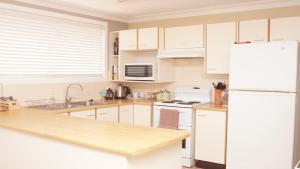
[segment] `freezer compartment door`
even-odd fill
[[[245,90],[272,91],[296,92],[297,73],[298,43],[290,41],[292,42],[278,42],[266,43],[244,44],[234,45],[231,47],[230,68],[230,73],[229,77],[230,89]]]
[[[250,92],[233,92],[232,90],[229,94],[228,130],[227,151],[227,169],[292,169],[293,154],[294,132],[295,108],[295,101],[296,94],[292,93]]]

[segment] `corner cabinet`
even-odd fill
[[[194,26],[189,26],[175,27],[165,28],[165,49],[180,49],[197,48],[201,48],[204,46],[203,43],[203,36],[204,34],[203,29],[203,25],[192,25]]]
[[[225,23],[209,24],[207,26],[207,44],[206,65],[206,73],[209,74],[229,74],[229,65],[230,47],[236,40],[236,22],[227,22],[229,23]]]
[[[288,41],[295,40],[300,41],[300,17],[290,17],[288,18],[283,18],[271,19],[270,24],[270,41]]]
[[[158,43],[159,37],[158,39],[159,31],[158,27],[154,27],[152,28],[146,28],[138,29],[138,50],[157,50],[159,45]]]
[[[138,49],[137,46],[138,42],[138,38],[137,29],[131,29],[129,30],[123,30],[119,32],[119,50],[128,51],[133,51]]]
[[[134,105],[134,124],[137,125],[147,126],[151,126],[152,122],[152,106],[150,105]]]
[[[133,105],[126,105],[122,106],[119,106],[119,123],[126,124],[133,124],[134,122],[134,114]]]
[[[225,112],[216,111],[200,110],[196,110],[196,124],[195,153],[195,159],[198,160],[215,163],[220,164],[225,164],[226,152],[226,126],[227,113]]]
[[[248,41],[253,42],[268,42],[269,36],[268,38],[268,34],[269,26],[268,19],[261,19],[263,20],[258,20],[240,21],[239,24],[239,42],[244,42]]]
[[[118,123],[118,114],[119,114],[118,110],[118,106],[114,106],[114,107],[101,108],[97,109],[97,120],[108,121]]]

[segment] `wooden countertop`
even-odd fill
[[[93,149],[115,153],[127,156],[131,156],[142,155],[142,154],[157,150],[168,145],[176,143],[190,136],[190,133],[177,130],[161,129],[155,128],[120,124],[79,118],[60,115],[56,113],[63,113],[63,111],[46,111],[24,108],[17,110],[11,110],[7,112],[0,112],[0,127],[11,129],[28,133],[35,135],[82,146]],[[105,107],[110,106],[117,103],[113,102],[111,104],[101,105]],[[71,111],[68,108],[65,112]],[[123,100],[122,103],[126,103]]]
[[[193,106],[194,109],[198,110],[202,110],[215,111],[228,112],[228,107],[223,105],[209,104],[203,104],[205,105],[201,105]]]

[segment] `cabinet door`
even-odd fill
[[[122,50],[137,50],[137,29],[132,29],[130,30],[123,30],[119,32],[119,49]]]
[[[221,164],[225,164],[226,136],[226,112],[208,111],[201,110],[197,110],[196,113],[196,132],[195,149],[196,147],[195,154],[195,158],[198,160],[206,161]]]
[[[96,114],[95,109],[91,109],[93,110],[87,110],[81,111],[71,112],[70,111],[69,116],[78,117],[90,119],[96,119]]]
[[[134,116],[133,111],[133,105],[128,105],[124,106],[120,106],[119,109],[119,122],[125,124],[133,124],[133,119],[134,121],[133,116]]]
[[[271,19],[270,38],[271,41],[286,41],[295,40],[300,41],[300,17],[291,17],[289,18],[285,18]]]
[[[139,29],[138,32],[138,49],[141,50],[153,50],[158,49],[158,28],[156,27],[152,28],[147,28]]]
[[[152,108],[152,106],[148,105],[134,105],[134,124],[137,125],[147,126],[151,126]]]
[[[234,22],[229,22],[227,23],[208,24],[207,27],[207,49],[206,64],[207,74],[229,74],[229,66],[230,46],[235,42],[236,38],[236,23]]]
[[[175,27],[165,28],[165,49],[179,49],[192,48],[196,48],[203,47],[203,25],[195,25],[193,26]]]
[[[97,109],[97,120],[108,121],[114,122],[118,123],[118,107],[117,106],[113,107],[103,108]]]
[[[253,42],[268,42],[268,20],[266,19],[262,19],[264,20],[259,20],[241,21],[239,24],[239,41],[242,42],[248,41]]]

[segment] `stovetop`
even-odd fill
[[[169,101],[165,101],[153,103],[156,105],[161,106],[180,107],[193,107],[191,106],[202,104],[202,102],[198,101],[191,101],[175,100],[171,100]]]
[[[211,97],[211,89],[210,87],[206,87],[184,86],[180,86],[182,87],[177,87],[175,93],[175,100],[165,101],[158,102],[154,103],[154,105],[161,106],[177,107],[181,107],[190,108],[196,105],[208,103],[211,101],[210,95]]]

